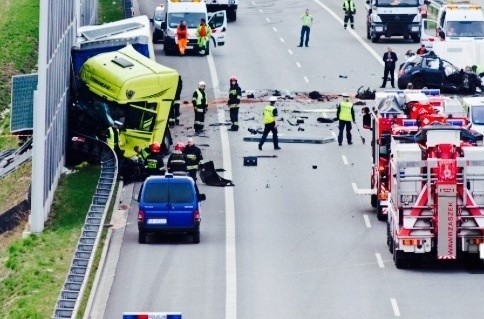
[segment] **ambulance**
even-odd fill
[[[164,18],[161,23],[161,27],[163,31],[164,51],[166,55],[178,54],[178,50],[176,32],[178,26],[182,20],[186,23],[188,30],[188,36],[187,51],[191,51],[198,52],[197,38],[196,34],[197,28],[200,23],[201,19],[205,19],[212,30],[211,41],[209,42],[205,51],[205,55],[210,55],[210,47],[213,43],[213,47],[224,46],[227,26],[227,15],[225,10],[217,11],[218,12],[208,13],[206,4],[204,0],[168,0],[163,4],[164,12]]]

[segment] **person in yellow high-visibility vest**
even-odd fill
[[[343,101],[339,104],[337,108],[337,112],[336,116],[339,121],[339,128],[338,143],[340,147],[342,145],[343,137],[343,132],[346,127],[346,134],[347,142],[350,146],[352,143],[352,137],[351,132],[352,126],[351,122],[355,123],[355,118],[353,104],[350,100],[348,94],[344,93],[343,95]]]
[[[309,9],[306,9],[305,12],[301,18],[302,24],[300,39],[300,43],[299,43],[298,47],[302,47],[304,41],[305,47],[308,47],[310,33],[310,29],[312,25],[313,21],[313,16],[309,13]]]
[[[281,150],[278,143],[277,124],[276,122],[278,114],[277,108],[275,106],[275,102],[277,101],[277,97],[273,96],[269,100],[270,104],[265,107],[263,111],[264,132],[259,142],[259,150],[262,150],[262,147],[269,133],[272,132],[273,145],[275,150]]]
[[[211,27],[207,24],[206,23],[206,19],[202,18],[200,23],[198,27],[197,26],[196,34],[198,41],[198,45],[199,53],[203,55],[206,54],[207,50],[208,43],[206,43],[210,40],[212,32]]]
[[[343,5],[343,9],[345,13],[344,22],[344,29],[348,28],[347,27],[348,22],[349,20],[352,29],[354,29],[354,18],[353,16],[356,12],[355,4],[353,0],[344,0]]]

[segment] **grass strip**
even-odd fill
[[[86,166],[81,168],[76,172],[61,176],[53,203],[50,218],[43,233],[18,239],[11,244],[6,251],[0,253],[0,279],[0,318],[17,319],[34,319],[49,318],[52,314],[71,262],[76,245],[99,178],[100,168],[96,166]]]

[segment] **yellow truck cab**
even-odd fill
[[[186,22],[188,32],[188,37],[187,50],[194,51],[198,51],[197,39],[196,32],[202,18],[206,20],[207,24],[212,28],[211,42],[214,47],[225,45],[225,35],[227,27],[227,15],[225,10],[208,13],[206,4],[204,0],[168,0],[163,4],[164,12],[164,18],[160,25],[163,31],[164,50],[166,55],[174,54],[178,54],[178,40],[176,36],[176,29],[182,20]],[[211,43],[208,43],[207,49],[204,54],[209,55]]]
[[[132,46],[129,45],[117,51],[108,52],[99,54],[87,60],[83,65],[80,72],[80,77],[87,90],[83,110],[105,126],[111,125],[116,121],[121,122],[120,137],[126,143],[120,147],[124,152],[124,157],[130,158],[136,155],[133,146],[148,147],[151,143],[163,141],[170,109],[176,93],[179,75],[176,70],[161,65],[137,52]]]

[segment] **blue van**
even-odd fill
[[[148,233],[187,233],[192,235],[193,243],[200,243],[200,224],[201,220],[200,207],[200,201],[206,200],[205,194],[199,194],[193,179],[187,176],[175,176],[168,174],[164,176],[150,176],[143,183],[138,196],[139,205],[138,222],[139,237],[138,241],[142,244],[146,242],[146,237]]]

